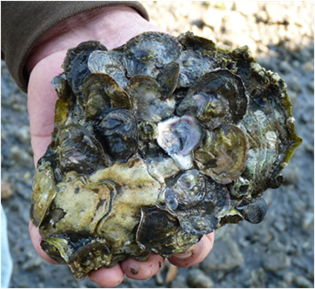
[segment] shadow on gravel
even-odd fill
[[[296,131],[305,141],[297,150],[288,168],[284,170],[285,184],[278,190],[268,190],[264,195],[270,208],[264,221],[257,225],[246,223],[225,226],[217,231],[214,249],[204,262],[190,269],[180,269],[171,286],[182,288],[195,286],[200,287],[194,280],[200,280],[202,274],[214,287],[314,287],[314,269],[314,215],[313,211],[314,141],[313,135],[314,129],[314,47],[313,42],[301,50],[293,51],[288,50],[285,43],[270,48],[270,56],[257,60],[265,68],[279,73],[288,85],[288,91],[293,103],[293,114],[296,120]],[[14,264],[11,287],[98,287],[87,279],[81,282],[76,281],[67,267],[52,265],[42,260],[34,250],[28,232],[29,212],[32,190],[31,183],[34,173],[27,112],[27,96],[18,89],[9,76],[4,64],[2,63],[1,135],[2,145],[2,188],[2,203],[8,218],[9,241]],[[157,284],[156,277],[146,281],[136,281],[128,279],[119,287],[163,287],[170,286],[163,283]],[[166,269],[161,274],[165,279]]]

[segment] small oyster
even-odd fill
[[[37,173],[33,181],[33,199],[31,209],[31,220],[39,228],[42,239],[41,246],[51,258],[70,267],[76,279],[81,280],[91,271],[103,267],[110,267],[130,257],[145,261],[151,251],[166,257],[185,250],[200,240],[203,234],[209,233],[227,223],[238,223],[244,219],[252,223],[260,223],[267,212],[267,206],[262,194],[266,189],[279,187],[283,179],[281,172],[287,165],[302,140],[296,135],[290,100],[286,91],[286,85],[278,75],[261,67],[252,57],[247,47],[231,50],[221,50],[211,41],[187,32],[176,38],[164,33],[148,32],[137,36],[121,47],[109,51],[97,41],[89,41],[69,50],[63,65],[65,72],[52,80],[58,96],[52,141],[43,157],[39,160]]]

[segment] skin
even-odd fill
[[[57,95],[50,83],[52,78],[62,72],[61,65],[68,49],[76,46],[83,41],[98,40],[105,45],[109,50],[124,44],[131,38],[146,31],[164,31],[146,21],[134,9],[123,6],[113,6],[94,10],[74,16],[58,25],[45,34],[36,44],[32,51],[26,64],[26,68],[30,75],[28,90],[28,108],[30,119],[31,142],[34,153],[34,160],[35,166],[51,141],[51,134],[53,130],[54,111]],[[157,274],[164,263],[164,258],[158,255],[151,254],[146,262],[140,262],[130,258],[110,268],[102,268],[89,274],[90,280],[103,287],[116,287],[123,281],[125,275],[131,278],[141,280],[148,279]],[[181,254],[174,255],[168,260],[174,265],[185,268],[202,262],[212,249],[214,241],[214,232],[202,237],[200,242]],[[51,263],[56,264],[40,247],[41,238],[38,229],[30,221],[29,230],[34,247],[41,257]]]

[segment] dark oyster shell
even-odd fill
[[[123,46],[109,51],[97,41],[86,42],[69,50],[63,65],[65,72],[53,79],[52,83],[59,97],[57,104],[52,142],[38,164],[38,170],[33,182],[33,198],[31,210],[31,219],[38,228],[43,239],[41,245],[50,257],[60,263],[68,264],[77,280],[81,280],[92,270],[113,265],[130,257],[144,261],[151,251],[166,257],[185,250],[198,241],[201,237],[227,223],[237,223],[244,219],[252,223],[259,223],[264,217],[268,208],[262,194],[268,188],[278,188],[282,182],[281,170],[287,166],[295,150],[302,142],[295,132],[290,100],[286,91],[286,85],[278,75],[261,67],[251,56],[247,47],[231,50],[219,48],[211,41],[187,32],[176,38],[164,33],[148,32],[135,37]]]

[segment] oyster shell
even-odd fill
[[[148,32],[137,36],[124,45],[111,51],[98,42],[89,41],[69,50],[63,65],[65,72],[52,80],[58,96],[52,141],[43,157],[39,160],[37,173],[33,181],[33,199],[31,209],[31,219],[39,228],[42,239],[41,246],[51,258],[70,267],[75,277],[80,281],[91,271],[103,267],[110,267],[129,257],[145,261],[151,251],[166,257],[185,250],[200,240],[202,235],[210,232],[227,223],[238,223],[244,219],[252,223],[259,223],[264,217],[268,208],[262,194],[266,189],[279,187],[283,180],[281,172],[287,165],[302,140],[296,135],[290,100],[286,91],[286,85],[278,75],[261,67],[252,57],[247,47],[231,50],[223,50],[210,41],[187,32],[176,38],[164,33]]]

